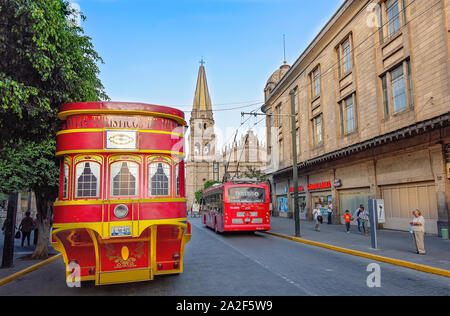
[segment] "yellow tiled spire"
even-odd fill
[[[200,63],[201,64],[199,69],[197,82],[193,105],[193,114],[198,117],[201,114],[206,114],[206,116],[212,118],[212,106],[210,97],[206,77],[206,75],[203,58]]]

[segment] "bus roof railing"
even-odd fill
[[[260,181],[256,178],[232,178],[231,181],[233,183],[237,183],[235,184],[242,183],[250,183],[254,184],[262,182]]]

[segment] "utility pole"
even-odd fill
[[[298,172],[297,163],[296,130],[296,123],[295,118],[296,120],[295,107],[295,94],[292,90],[290,94],[291,98],[291,115],[282,115],[285,116],[290,116],[291,118],[292,145],[293,157],[293,170],[294,192],[294,211],[295,233],[295,237],[301,237],[300,228],[299,206],[298,202],[299,198],[298,185]],[[256,112],[250,113],[241,112],[242,116],[246,115],[261,116],[277,116],[277,114],[273,114],[257,113]]]
[[[301,237],[300,230],[299,207],[298,200],[299,202],[298,182],[298,178],[297,155],[296,125],[295,114],[295,95],[294,91],[290,91],[291,103],[291,123],[292,141],[293,163],[293,171],[294,193],[294,210],[295,232],[295,237]]]

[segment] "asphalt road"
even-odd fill
[[[59,296],[84,295],[88,296],[105,295],[194,296],[299,296],[353,295],[357,296],[384,295],[446,295],[450,295],[450,279],[353,256],[294,242],[260,233],[229,233],[216,235],[213,231],[203,226],[199,219],[189,219],[193,225],[193,235],[185,250],[184,274],[172,276],[156,276],[154,281],[97,287],[90,282],[79,288],[67,288],[65,281],[65,268],[61,259],[0,287],[0,296],[11,295],[46,295]],[[379,264],[379,279],[373,277],[376,270],[366,270],[371,263]],[[367,283],[368,277],[371,282],[379,280],[380,287],[369,287]]]

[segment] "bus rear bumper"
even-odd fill
[[[270,224],[260,224],[256,225],[252,224],[238,224],[234,225],[225,225],[224,227],[224,231],[267,231],[271,229]]]

